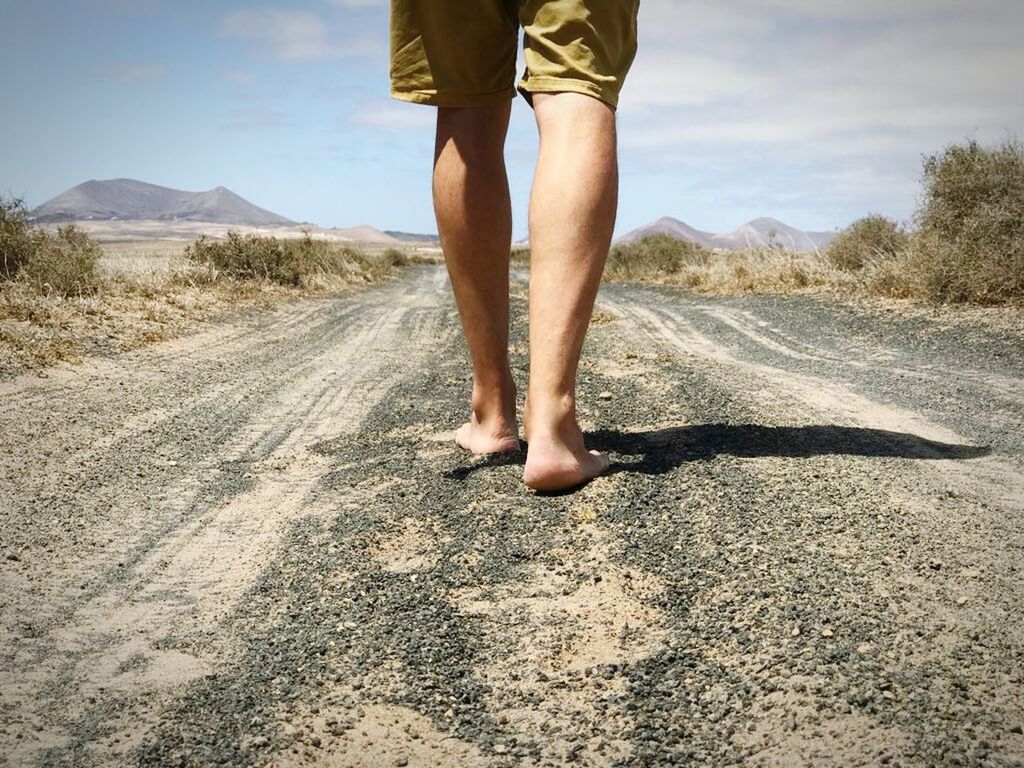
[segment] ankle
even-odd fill
[[[510,371],[506,371],[505,375],[493,379],[485,380],[475,379],[474,383],[471,403],[474,416],[477,422],[482,424],[499,422],[504,423],[515,421],[515,414],[516,392],[514,381]]]
[[[537,437],[549,436],[563,438],[579,431],[576,419],[576,407],[575,398],[571,393],[541,394],[534,392],[528,395],[528,408],[524,413],[524,421],[531,434]]]

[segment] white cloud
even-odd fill
[[[646,196],[646,202],[624,198],[624,225],[671,213],[704,228],[731,227],[747,217],[771,215],[827,230],[873,210],[905,219],[913,213],[919,188],[922,157],[966,137],[995,142],[1010,133],[1024,134],[1024,49],[1019,40],[1024,24],[1024,4],[1016,0],[772,0],[642,0],[640,18],[640,49],[623,94],[619,113],[626,189]]]
[[[893,182],[883,171],[896,160],[917,157],[970,134],[993,139],[1012,131],[1024,131],[1024,49],[1018,35],[1024,24],[1024,4],[1013,0],[978,0],[970,5],[949,0],[740,0],[726,4],[699,0],[644,0],[640,10],[641,49],[624,91],[621,111],[623,144],[662,163],[666,152],[684,157],[686,151],[718,154],[757,151],[819,163],[849,162],[837,178],[858,179],[857,190]]]
[[[339,122],[339,127],[342,128],[349,124],[366,127],[394,130],[418,129],[431,129],[436,121],[435,110],[420,105],[383,101],[365,104],[353,114]]]
[[[311,11],[274,9],[249,9],[230,12],[221,20],[221,33],[226,36],[252,40],[256,46],[254,50],[258,53],[265,53],[275,58],[293,62],[318,60],[350,55],[371,55],[383,48],[383,42],[366,39],[349,39],[326,23],[321,17]]]

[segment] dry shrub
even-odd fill
[[[605,278],[610,281],[645,281],[656,280],[680,274],[687,267],[705,267],[713,257],[713,253],[693,243],[666,235],[654,235],[632,243],[615,246],[610,252],[605,272]]]
[[[1003,304],[1024,302],[1024,148],[1018,140],[1008,140],[994,147],[983,147],[975,141],[949,147],[925,160],[922,201],[915,218],[916,229],[909,233],[893,221],[879,215],[865,216],[838,235],[822,253],[791,253],[772,248],[737,252],[711,252],[664,235],[612,249],[606,279],[674,283],[705,292],[784,292],[821,288],[843,292],[946,303]]]
[[[0,197],[0,279],[7,280],[14,279],[31,254],[33,246],[33,230],[28,220],[28,214],[21,200]]]
[[[397,248],[389,248],[383,252],[380,258],[384,265],[390,268],[398,268],[408,266],[413,262],[406,252]]]
[[[774,248],[752,249],[734,252],[711,251],[689,242],[661,234],[626,245],[616,246],[609,257],[605,278],[608,282],[658,282],[685,286],[698,292],[735,293],[798,291],[850,280],[841,276],[831,262],[819,253],[795,253]]]
[[[27,282],[43,293],[69,297],[93,294],[102,286],[102,279],[98,269],[98,264],[103,252],[101,247],[83,231],[70,224],[59,228],[54,235],[40,230],[34,233],[32,253],[20,270],[19,279]]]
[[[1024,299],[1024,148],[1019,141],[1012,139],[993,147],[985,147],[973,140],[961,145],[954,145],[925,160],[922,203],[917,215],[918,230],[911,245],[910,263],[920,271],[916,279],[924,298],[939,302],[1004,303]]]
[[[825,249],[825,253],[835,266],[842,270],[855,271],[874,261],[893,259],[905,251],[909,243],[910,237],[898,223],[881,215],[873,214],[856,221],[836,236]]]
[[[344,282],[370,281],[386,276],[395,266],[393,257],[371,260],[355,249],[311,238],[308,234],[300,239],[282,239],[257,235],[243,235],[230,231],[224,241],[217,241],[203,236],[185,249],[185,257],[202,269],[196,280],[200,282],[215,282],[224,277],[237,280],[257,280],[295,287],[326,287],[335,279]]]
[[[83,231],[71,225],[61,226],[55,234],[33,226],[21,200],[0,198],[0,279],[7,281],[18,280],[29,285],[35,290],[44,294],[68,297],[92,294],[101,286],[102,280],[97,268],[102,252],[102,248]]]

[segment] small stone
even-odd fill
[[[799,625],[795,626],[791,632],[791,637],[796,637],[800,636],[801,632]]]
[[[956,600],[956,604],[958,607],[962,607],[966,605],[968,602],[968,598],[962,596]]]
[[[395,764],[399,768],[403,768],[409,764],[409,758],[403,755],[397,758]]]
[[[495,744],[493,750],[495,754],[502,755],[507,753],[508,749],[506,745],[501,743],[497,743],[499,744]]]
[[[931,559],[929,562],[929,566],[931,569],[936,571],[941,570],[943,564],[941,560],[935,559]]]
[[[1024,733],[1024,727],[1019,723],[1010,727],[1010,732],[1016,734],[1020,734]]]
[[[834,632],[830,628],[826,628],[821,631],[821,636],[825,638],[830,638],[834,636]]]
[[[315,736],[310,739],[309,743],[314,747],[318,748],[321,746],[322,742],[320,738]]]
[[[598,399],[604,401],[608,401],[613,398],[613,394],[609,391],[603,391],[598,395]]]

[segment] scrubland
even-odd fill
[[[953,145],[923,161],[921,203],[911,222],[905,225],[876,214],[859,219],[837,235],[827,247],[815,252],[794,253],[778,249],[759,249],[734,252],[710,251],[691,243],[660,235],[611,249],[605,279],[614,282],[662,282],[710,293],[784,293],[800,291],[828,290],[854,296],[918,300],[925,303],[991,306],[1024,306],[1024,148],[1017,140],[1009,140],[991,148],[974,141]]]
[[[73,224],[52,232],[33,226],[21,201],[3,199],[0,203],[0,377],[91,354],[110,354],[171,338],[233,308],[271,305],[292,298],[338,291],[383,280],[408,260],[404,253],[393,249],[372,256],[352,247],[311,239],[288,240],[232,233],[223,242],[202,238],[191,243],[146,242],[102,246]]]

